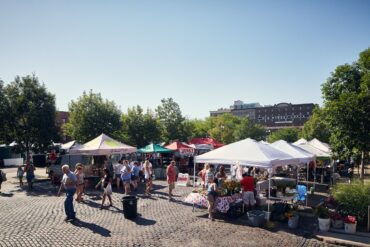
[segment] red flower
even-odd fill
[[[345,223],[354,224],[356,223],[356,217],[354,216],[346,216],[344,220]]]

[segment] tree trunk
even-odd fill
[[[364,178],[364,167],[365,169],[364,165],[365,167],[364,160],[364,151],[362,151],[361,158],[361,169],[360,178],[363,182]]]

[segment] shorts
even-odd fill
[[[207,200],[211,202],[214,202],[215,200],[215,196],[211,194],[207,194]]]
[[[252,205],[252,207],[255,203],[254,194],[254,192],[250,191],[245,191],[247,192],[243,192],[243,200],[244,204],[248,205]]]
[[[169,189],[173,190],[175,187],[175,182],[170,182],[169,185]]]
[[[130,184],[131,183],[131,179],[124,179],[126,180],[122,180],[123,184]]]
[[[138,178],[138,176],[133,175],[131,176],[131,180],[132,180],[136,181]]]

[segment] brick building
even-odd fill
[[[301,128],[304,124],[309,118],[312,114],[315,104],[311,103],[303,104],[279,103],[272,106],[262,106],[258,103],[252,103],[246,104],[239,100],[233,103],[235,104],[226,109],[222,108],[216,111],[210,111],[210,116],[217,116],[225,113],[229,113],[236,116],[241,117],[247,117],[254,122],[259,124],[263,126],[267,129],[273,130],[288,127],[296,127]]]

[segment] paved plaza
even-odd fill
[[[79,220],[73,223],[64,222],[65,215],[63,206],[64,196],[57,197],[57,187],[51,185],[48,181],[36,183],[34,187],[34,192],[27,192],[25,188],[21,190],[12,175],[16,169],[10,169],[4,169],[10,176],[8,181],[3,184],[2,192],[11,193],[0,196],[0,246],[331,246],[312,238],[305,238],[285,230],[276,230],[272,231],[260,228],[248,227],[243,220],[228,220],[220,217],[213,222],[207,219],[206,210],[200,209],[193,213],[192,206],[183,202],[184,197],[190,192],[192,188],[178,187],[175,191],[176,199],[172,202],[167,201],[165,182],[161,181],[155,181],[154,191],[151,198],[143,198],[139,189],[138,211],[140,216],[134,221],[125,219],[122,212],[121,193],[113,192],[114,208],[100,210],[101,197],[98,191],[89,191],[85,197],[85,203],[75,203],[75,209]]]

